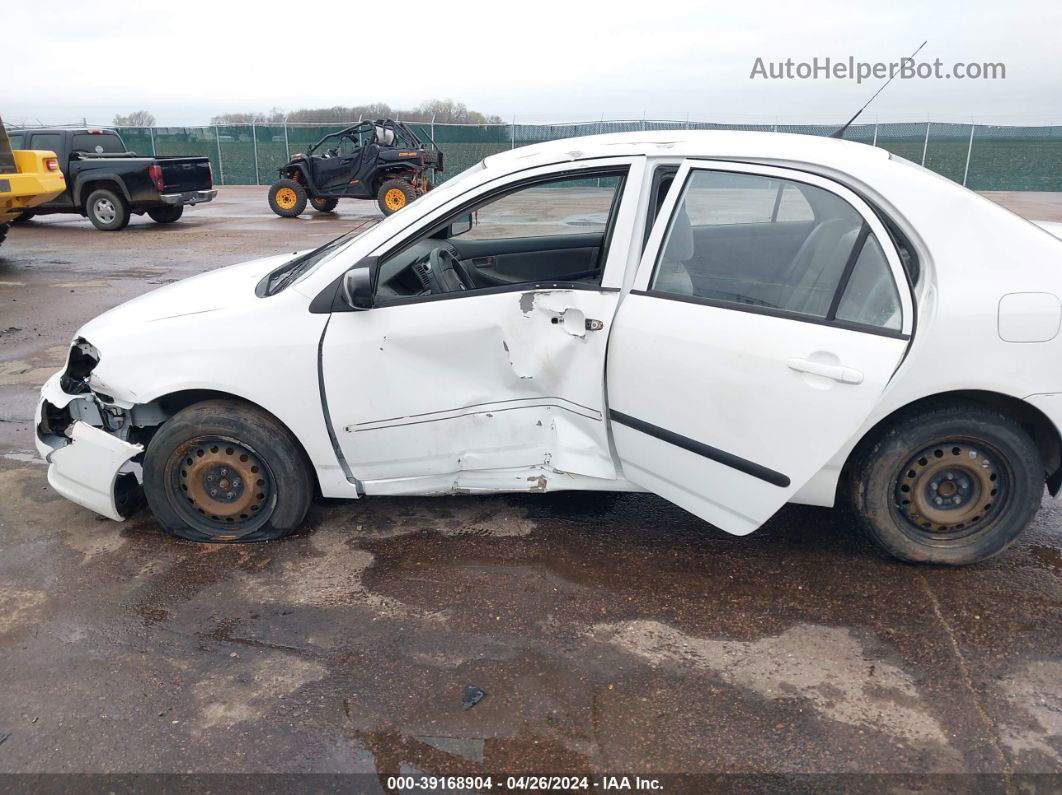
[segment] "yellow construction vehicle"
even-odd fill
[[[66,190],[66,183],[55,152],[39,150],[12,150],[5,128],[0,121],[0,244],[4,240],[10,227],[11,222],[28,209],[51,200]]]

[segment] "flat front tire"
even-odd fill
[[[85,207],[86,215],[94,226],[101,231],[116,231],[122,229],[128,225],[130,218],[130,211],[123,198],[114,191],[107,189],[99,189],[92,192],[88,197]]]
[[[958,565],[980,562],[1004,551],[1033,520],[1041,500],[1045,481],[1042,461],[1035,443],[1019,423],[997,411],[976,403],[933,407],[901,417],[861,453],[853,469],[851,487],[852,502],[864,531],[881,550],[907,562]]]
[[[313,479],[310,465],[296,439],[276,418],[259,408],[233,401],[215,400],[188,406],[166,422],[150,441],[144,459],[144,491],[150,509],[166,533],[194,541],[228,543],[278,539],[295,531],[304,519],[313,495]]]

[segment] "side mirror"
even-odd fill
[[[456,237],[471,230],[473,226],[473,217],[471,213],[466,216],[451,223],[447,237],[451,238]]]
[[[373,289],[373,279],[375,269],[374,265],[365,265],[359,264],[344,274],[341,284],[341,293],[343,301],[350,309],[358,311],[372,309],[374,296]]]

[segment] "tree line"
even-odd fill
[[[500,124],[505,122],[500,116],[485,114],[468,108],[465,104],[448,99],[442,100],[435,99],[426,101],[412,109],[398,109],[382,102],[350,106],[337,105],[329,108],[306,108],[295,111],[285,111],[276,107],[267,112],[236,112],[220,114],[212,117],[210,123],[215,125],[228,124],[272,124],[306,122],[331,124],[355,122],[359,119],[393,118],[408,122],[434,122],[442,124]],[[148,111],[142,110],[124,115],[115,115],[112,123],[117,126],[149,127],[155,125],[155,116]]]

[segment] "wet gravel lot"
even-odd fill
[[[121,233],[99,233],[77,216],[54,216],[15,228],[0,252],[0,736],[0,772],[259,771],[406,774],[685,772],[903,772],[1062,773],[1062,505],[1046,499],[1035,525],[1003,558],[960,570],[908,566],[878,557],[839,512],[788,506],[752,537],[732,538],[654,496],[572,494],[319,502],[300,533],[279,543],[239,546],[199,545],[162,536],[146,511],[121,524],[99,518],[54,494],[32,449],[32,415],[38,386],[60,366],[75,328],[105,309],[169,281],[242,260],[311,246],[378,217],[370,202],[341,203],[339,213],[280,220],[267,211],[264,188],[222,188],[219,199],[167,228],[139,218]],[[1062,217],[1058,198],[1023,194],[997,198],[1037,217]],[[468,684],[488,694],[471,710],[461,704]]]

